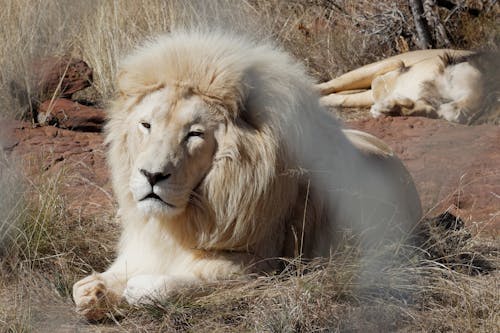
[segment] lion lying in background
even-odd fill
[[[322,104],[331,106],[354,107],[371,107],[371,114],[375,117],[382,115],[424,116],[434,118],[440,118],[459,123],[471,123],[484,112],[486,107],[485,100],[488,90],[495,91],[487,78],[488,72],[497,71],[498,59],[489,59],[499,55],[477,54],[470,51],[442,49],[413,51],[401,54],[362,67],[342,75],[330,81],[316,85],[323,96],[321,100]]]
[[[109,111],[109,121],[106,131],[113,186],[119,207],[118,215],[123,227],[117,258],[105,272],[92,274],[74,284],[73,293],[78,312],[88,319],[101,319],[109,307],[124,299],[131,303],[140,303],[156,298],[167,297],[180,288],[252,272],[272,271],[278,267],[275,258],[300,255],[304,257],[328,256],[335,247],[336,233],[344,228],[359,231],[378,226],[385,235],[391,226],[414,225],[421,217],[420,201],[410,176],[399,160],[384,143],[369,134],[352,130],[342,131],[336,120],[319,105],[317,95],[302,65],[274,47],[220,32],[177,32],[159,38],[138,49],[123,62],[118,78],[119,94]]]

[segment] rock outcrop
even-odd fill
[[[68,57],[45,57],[34,62],[33,66],[33,79],[34,91],[46,96],[51,96],[69,98],[76,92],[86,88],[91,85],[93,77],[93,71],[84,60]]]
[[[92,70],[85,61],[70,57],[56,57],[55,56],[41,58],[33,62],[30,68],[28,83],[13,81],[10,82],[10,92],[13,97],[18,100],[21,111],[25,117],[30,117],[37,121],[40,117],[42,120],[41,125],[51,124],[65,128],[73,128],[78,129],[75,123],[88,122],[82,126],[88,130],[99,130],[100,124],[98,115],[100,110],[96,108],[95,112],[89,107],[82,106],[78,108],[74,106],[69,106],[67,101],[63,109],[66,109],[66,113],[71,113],[70,117],[62,115],[62,113],[49,117],[45,114],[38,114],[39,110],[46,114],[48,108],[55,103],[62,104],[64,100],[68,100],[72,98],[73,94],[86,88],[92,85],[93,75]],[[79,115],[75,112],[83,108],[85,112]]]
[[[86,131],[97,132],[101,131],[106,118],[104,110],[75,102],[68,99],[58,98],[59,99],[45,101],[39,107],[37,119],[38,123],[42,125],[52,125],[60,128],[81,131]]]
[[[86,218],[93,218],[112,214],[113,201],[109,179],[108,170],[105,160],[105,148],[103,142],[103,136],[99,133],[71,131],[50,126],[40,127],[33,127],[30,123],[17,121],[6,121],[0,122],[1,134],[0,143],[5,151],[14,158],[20,160],[28,177],[32,179],[42,176],[42,180],[51,177],[57,177],[60,187],[61,194],[66,198],[68,208],[70,213]]]

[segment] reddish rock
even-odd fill
[[[109,179],[108,170],[105,160],[105,149],[102,135],[98,133],[70,131],[49,126],[43,127],[33,127],[30,123],[17,121],[0,122],[0,127],[4,137],[9,137],[9,147],[5,143],[1,144],[11,155],[23,162],[25,171],[36,184],[37,180],[42,182],[49,177],[58,177],[61,193],[66,199],[70,214],[87,218],[97,218],[114,214],[113,207],[113,201]]]
[[[46,100],[59,97],[70,98],[74,93],[90,86],[92,82],[92,70],[83,60],[67,57],[45,57],[34,62],[31,66],[29,89],[27,89],[26,82],[9,81],[9,86],[12,97],[18,100],[23,112],[30,113],[35,119],[37,109],[40,103]]]
[[[79,59],[67,57],[46,57],[34,62],[33,67],[33,81],[35,88],[35,92],[41,95],[49,96],[53,96],[57,90],[56,96],[63,97],[70,97],[74,93],[90,86],[92,82],[92,70],[85,61]]]
[[[73,130],[86,131],[90,131],[94,132],[101,131],[105,121],[105,113],[102,109],[86,106],[70,100],[61,98],[50,101],[45,101],[40,105],[38,115],[38,122],[43,125],[53,125],[60,128]]]
[[[470,223],[481,222],[480,226],[496,232],[500,231],[500,126],[491,125],[465,126],[439,120],[415,117],[389,117],[348,122],[347,126],[365,131],[377,136],[389,144],[409,169],[418,188],[425,211],[432,215],[436,215],[449,208],[454,213]]]

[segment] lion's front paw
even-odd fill
[[[73,296],[76,306],[76,311],[87,319],[92,321],[102,319],[111,307],[112,306],[117,303],[118,297],[106,287],[105,281],[100,274],[93,274],[77,282],[73,286]]]
[[[123,294],[123,296],[129,304],[150,304],[154,302],[154,300],[166,295],[167,294],[166,289],[167,288],[166,283],[167,283],[166,278],[167,277],[155,275],[139,275],[128,280],[127,286]]]
[[[397,99],[387,99],[380,102],[377,102],[373,104],[370,110],[371,115],[375,118],[382,116],[382,115],[387,116],[400,116],[409,110],[413,109],[415,103],[411,99],[407,98],[399,98]]]

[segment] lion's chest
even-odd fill
[[[195,259],[193,252],[183,247],[158,220],[151,219],[144,223],[129,225],[123,233],[121,255],[126,258],[129,269],[137,274],[170,274],[174,275],[180,272],[185,272],[187,267],[191,265]]]

